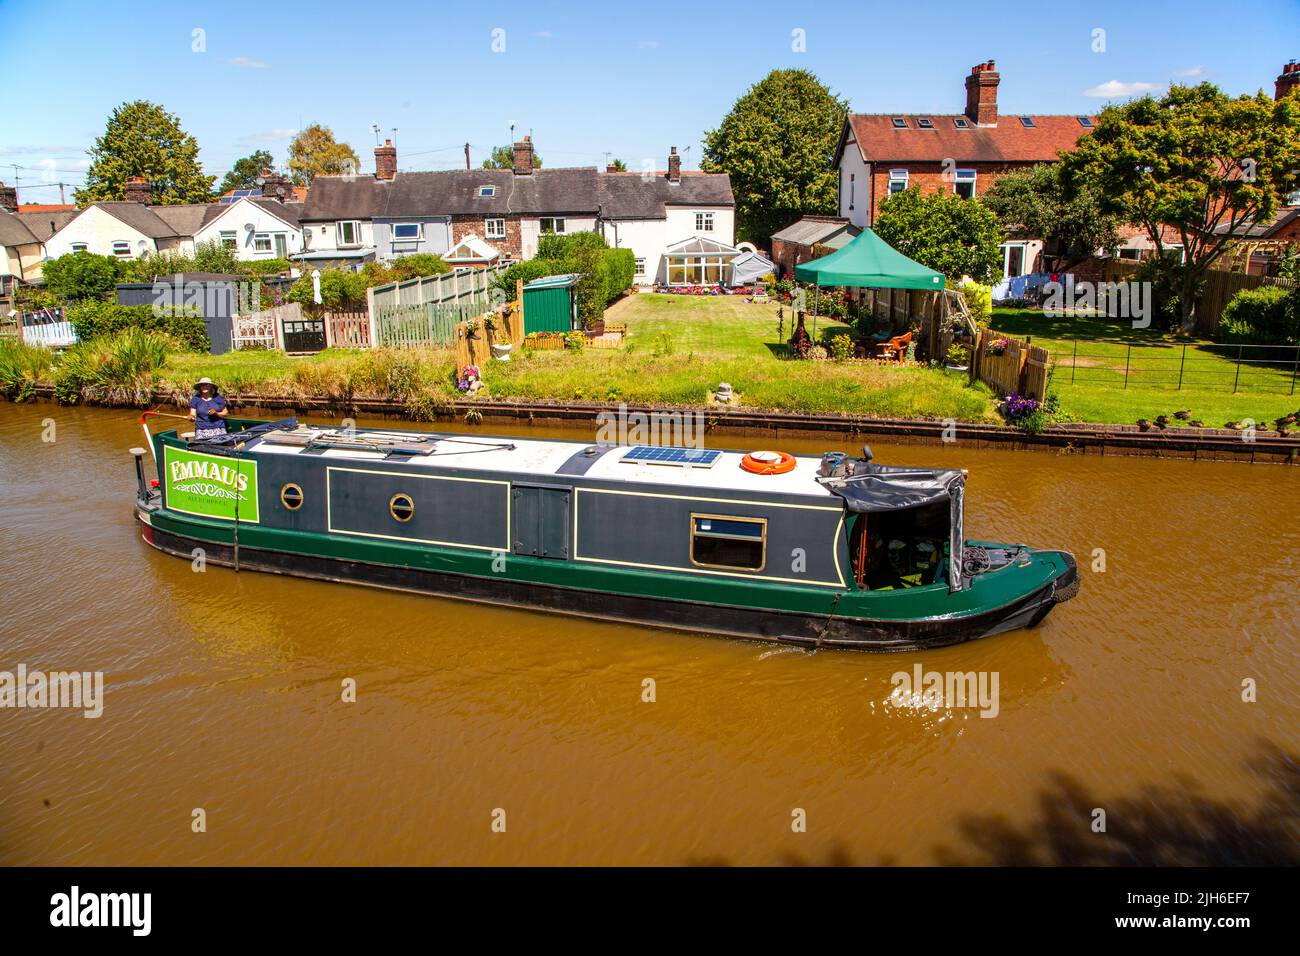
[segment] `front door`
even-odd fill
[[[287,238],[285,233],[275,233],[274,238],[275,254],[277,258],[282,259],[287,258]]]
[[[512,532],[513,550],[515,554],[554,559],[568,559],[570,554],[571,489],[566,486],[527,485],[514,484],[512,491]]]

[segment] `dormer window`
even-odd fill
[[[493,185],[481,185],[478,190],[478,196],[481,198],[487,198],[494,197],[496,192],[496,187]]]
[[[1019,119],[1023,127],[1028,128],[1035,128],[1035,124],[1032,118],[1028,116],[1021,116]]]
[[[896,116],[891,121],[894,128],[899,129],[908,127],[908,123],[904,117]]]
[[[1080,126],[1086,128],[1093,128],[1094,125],[1090,117],[1086,116],[1078,116],[1077,120]]]
[[[964,117],[959,116],[953,118],[954,126],[958,129],[969,129],[970,127],[969,121]]]
[[[933,129],[933,123],[931,119],[927,117],[921,117],[916,120],[918,128],[925,129]]]

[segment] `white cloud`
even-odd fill
[[[227,63],[233,66],[246,69],[268,69],[270,65],[262,60],[241,56],[228,59]]]
[[[1177,77],[1196,77],[1203,76],[1206,71],[1205,67],[1201,65],[1197,65],[1186,69],[1175,71],[1173,75]]]
[[[65,154],[77,152],[76,147],[60,146],[26,145],[9,147],[0,147],[0,156],[21,156],[41,153],[52,154]]]
[[[542,30],[534,33],[534,36],[544,39],[549,39],[553,37],[552,31],[546,30]]]
[[[1161,84],[1145,82],[1123,82],[1116,80],[1111,80],[1084,91],[1082,95],[1099,98],[1111,98],[1129,96],[1155,91],[1163,88]]]
[[[278,128],[251,133],[239,138],[236,142],[241,145],[250,145],[282,142],[293,138],[299,131],[293,128]]]
[[[643,39],[637,42],[637,47],[641,49],[657,49],[659,46],[659,41]]]

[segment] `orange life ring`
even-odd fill
[[[796,467],[797,461],[795,456],[784,452],[774,451],[758,451],[747,454],[742,458],[741,468],[749,472],[761,475],[774,475],[788,473]]]

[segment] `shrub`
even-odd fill
[[[14,340],[0,340],[0,393],[15,401],[21,401],[34,397],[36,384],[48,379],[50,370],[54,363],[53,351]]]
[[[831,354],[835,360],[843,361],[851,358],[853,354],[853,343],[851,337],[847,334],[840,334],[834,336],[830,339],[829,346]]]
[[[186,350],[204,352],[210,350],[210,342],[204,322],[195,309],[188,307],[155,309],[148,305],[126,306],[111,302],[84,301],[68,309],[67,315],[79,339],[84,342],[130,329],[160,333],[175,340],[178,346]]]
[[[580,351],[586,346],[586,337],[581,331],[572,331],[564,335],[564,348],[575,351]]]
[[[973,321],[977,325],[986,324],[990,321],[992,313],[992,286],[971,281],[959,284],[957,288],[961,293]]]
[[[289,272],[292,264],[287,259],[277,258],[266,260],[259,260],[240,263],[241,272],[248,275],[261,276],[276,275]],[[205,269],[196,271],[211,271]]]
[[[1220,336],[1224,341],[1272,344],[1300,344],[1300,295],[1277,286],[1263,285],[1252,289],[1244,289],[1236,293],[1224,308],[1220,321]]]
[[[85,252],[66,254],[44,264],[42,273],[46,289],[62,301],[71,302],[89,299],[105,299],[113,293],[115,285],[122,273],[122,264],[114,257],[97,255]]]
[[[55,395],[61,401],[70,404],[82,399],[109,404],[127,404],[139,406],[148,404],[172,342],[166,335],[136,327],[128,327],[112,334],[76,344],[65,353],[55,372]]]
[[[323,270],[320,275],[322,305],[326,308],[337,309],[358,306],[366,301],[367,279],[363,274],[337,269]],[[293,285],[286,296],[287,301],[310,307],[315,305],[312,278],[310,274],[304,274]]]
[[[947,364],[957,366],[964,366],[968,364],[969,356],[969,350],[967,347],[957,343],[953,343],[947,350],[946,355]]]

